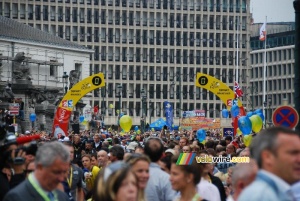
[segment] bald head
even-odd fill
[[[108,153],[104,150],[100,150],[97,154],[97,158],[99,166],[101,167],[105,167],[107,165],[108,159]]]
[[[256,176],[258,169],[258,167],[255,161],[251,159],[249,163],[240,163],[236,165],[233,169],[232,178],[232,184],[234,191],[234,196],[233,196],[235,199],[236,200],[242,191],[244,189],[253,182]]]

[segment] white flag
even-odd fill
[[[261,26],[260,30],[260,34],[259,39],[260,41],[264,41],[266,38],[266,23],[265,23]]]

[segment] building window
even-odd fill
[[[57,77],[57,66],[55,65],[50,65],[50,76],[53,77]],[[52,62],[58,62],[56,61],[49,61]]]

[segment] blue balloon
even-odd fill
[[[134,128],[134,132],[135,131],[139,130],[138,126],[135,126]]]
[[[265,118],[264,117],[263,113],[257,113],[257,114],[262,120],[263,122]]]
[[[262,109],[258,109],[253,112],[254,114],[263,113],[263,110]]]
[[[222,112],[222,117],[224,118],[228,118],[229,114],[229,111],[227,109],[223,109]]]
[[[84,121],[84,116],[82,114],[79,118],[79,121],[80,123]]]
[[[249,117],[250,117],[255,114],[252,113],[254,112],[249,111],[251,112],[248,112],[246,116]]]
[[[124,113],[120,113],[120,119],[123,115],[124,117]]]
[[[30,121],[32,122],[36,121],[36,114],[35,113],[31,113],[30,116]]]
[[[204,141],[206,138],[206,131],[203,129],[199,129],[197,132],[197,138],[200,143]]]
[[[236,105],[233,105],[231,108],[231,114],[233,117],[237,117],[238,116],[240,112],[240,108]]]
[[[238,126],[241,131],[244,135],[249,135],[251,133],[252,129],[252,124],[250,119],[248,118],[250,117],[244,116],[243,116],[239,118],[238,121]]]

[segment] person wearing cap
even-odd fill
[[[127,151],[131,153],[133,153],[135,150],[137,146],[138,148],[138,143],[136,142],[130,142],[126,148]]]
[[[172,156],[176,155],[176,151],[173,149],[168,149],[165,151],[165,155],[168,156]]]

